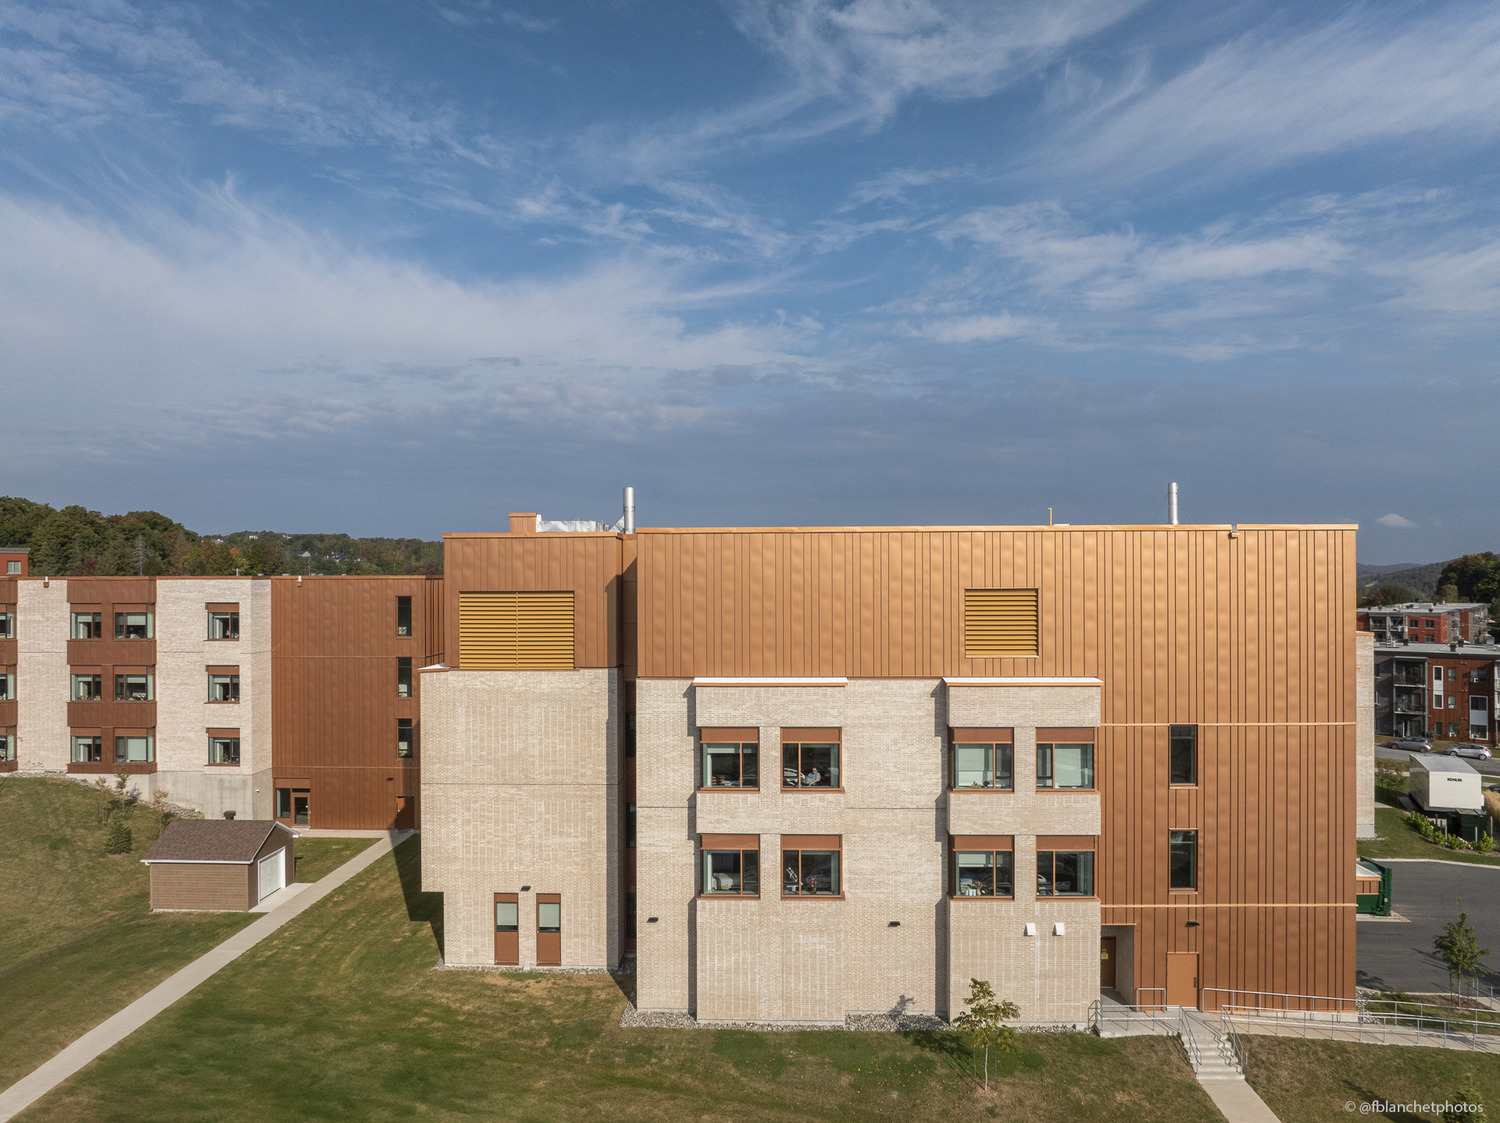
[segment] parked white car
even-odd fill
[[[1473,743],[1464,743],[1452,747],[1445,751],[1448,756],[1466,757],[1483,760],[1489,760],[1492,756],[1492,751],[1487,747]]]

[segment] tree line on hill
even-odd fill
[[[105,515],[74,504],[60,509],[18,497],[0,497],[0,546],[30,548],[30,570],[34,575],[75,576],[132,576],[266,574],[441,574],[443,544],[419,539],[355,538],[342,534],[294,534],[242,531],[222,536],[200,535],[157,511],[135,511],[120,515]]]
[[[1437,578],[1432,598],[1439,603],[1464,602],[1490,603],[1492,620],[1500,620],[1500,556],[1491,550],[1480,553],[1468,554],[1444,564]],[[1374,583],[1362,591],[1360,604],[1370,606],[1381,606],[1405,603],[1418,599],[1411,588],[1400,582],[1399,577]]]

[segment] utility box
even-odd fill
[[[1392,875],[1390,867],[1370,859],[1361,857],[1356,861],[1356,913],[1379,916],[1390,916],[1392,909]]]
[[[1443,756],[1413,756],[1409,772],[1409,793],[1423,811],[1433,815],[1457,813],[1477,815],[1483,812],[1483,797],[1480,773],[1462,759]]]

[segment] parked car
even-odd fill
[[[1485,746],[1473,743],[1466,743],[1453,746],[1445,751],[1448,756],[1467,757],[1483,760],[1490,759],[1492,755],[1491,750]]]
[[[1423,738],[1399,738],[1389,741],[1386,747],[1393,749],[1398,749],[1416,752],[1430,752],[1432,747],[1431,741]]]

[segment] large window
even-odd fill
[[[412,696],[412,659],[408,657],[398,657],[397,662],[397,697],[407,698]]]
[[[1014,896],[1013,857],[1009,839],[970,838],[958,837],[953,839],[950,862],[950,895],[956,897],[1010,897]]]
[[[1171,725],[1170,730],[1170,783],[1176,785],[1195,785],[1197,781],[1197,727],[1193,725]]]
[[[127,672],[115,674],[115,697],[117,701],[145,702],[154,700],[154,675],[146,672]]]
[[[781,734],[783,762],[783,789],[836,789],[841,787],[840,766],[841,731],[837,729],[783,729]]]
[[[223,609],[213,608],[208,611],[208,640],[237,640],[239,636],[239,613],[237,609]]]
[[[397,754],[398,758],[410,758],[413,754],[414,737],[413,728],[413,718],[398,718]]]
[[[154,737],[150,735],[127,735],[115,737],[115,763],[146,763],[154,761]]]
[[[0,608],[0,639],[15,639],[15,626],[14,611],[10,607]]]
[[[71,739],[71,761],[75,763],[103,763],[102,738],[96,735],[74,735]]]
[[[238,735],[210,735],[208,739],[208,763],[216,765],[240,765],[240,739]]]
[[[1170,856],[1170,889],[1192,890],[1197,888],[1196,871],[1197,843],[1197,830],[1171,830],[1169,846]]]
[[[208,674],[208,701],[214,703],[233,703],[240,701],[240,683],[238,674],[222,671]]]
[[[397,596],[396,601],[396,635],[403,637],[412,636],[412,598],[408,596]]]
[[[758,789],[758,729],[703,729],[700,733],[700,788]]]
[[[70,638],[75,640],[82,639],[97,639],[102,638],[102,614],[98,612],[75,612],[71,614]]]
[[[16,700],[16,677],[13,671],[6,669],[0,668],[0,701]]]
[[[1037,789],[1086,790],[1094,788],[1094,768],[1095,746],[1091,741],[1084,742],[1080,734],[1092,734],[1087,730],[1039,730],[1037,749]],[[1068,739],[1064,740],[1061,736],[1054,738],[1046,734],[1065,734]]]
[[[838,896],[841,892],[841,838],[837,836],[782,836],[783,896]]]
[[[1009,790],[1013,788],[1013,775],[1012,771],[1013,749],[1009,730],[953,729],[951,736],[949,759],[949,787],[954,790]]]
[[[1067,850],[1039,849],[1037,855],[1037,895],[1041,897],[1062,896],[1094,896],[1094,850]]]
[[[759,895],[759,836],[720,836],[704,835],[701,841],[701,894],[709,896],[730,896],[753,897]]]
[[[126,611],[115,613],[115,635],[117,639],[132,640],[145,640],[153,638],[153,613],[146,611]]]
[[[102,690],[102,674],[96,673],[71,674],[71,681],[70,700],[75,701],[98,701],[103,697]]]

